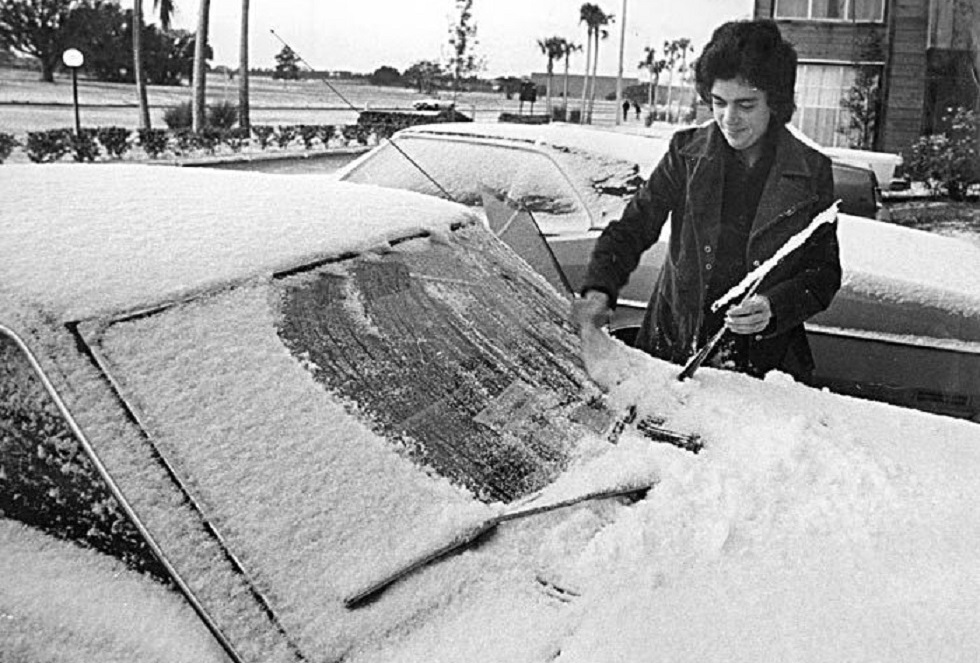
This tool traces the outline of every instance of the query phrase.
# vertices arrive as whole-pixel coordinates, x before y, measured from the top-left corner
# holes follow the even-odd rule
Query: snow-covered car
[[[846,213],[849,199],[873,214],[878,196],[873,171],[839,160],[833,162],[838,195],[844,199],[838,233],[842,248],[844,286],[830,308],[807,324],[817,364],[816,383],[839,391],[980,421],[980,250],[977,245],[896,226]],[[618,217],[627,201],[667,149],[670,131],[628,134],[563,124],[539,126],[476,123],[417,126],[405,130],[340,170],[336,176],[341,180],[417,191],[478,207],[488,188],[532,213],[573,292],[581,285],[595,239],[608,222]],[[665,236],[643,259],[621,296],[610,327],[613,333],[628,343],[635,334],[664,259]],[[854,174],[872,184],[850,187]]]
[[[113,165],[3,166],[0,193],[0,661],[55,661],[542,663],[675,660],[972,661],[980,657],[978,569],[980,428],[970,423],[814,390],[774,374],[763,381],[709,368],[681,383],[674,367],[610,340],[609,361],[585,374],[567,318],[569,303],[463,206],[408,192],[322,182],[322,177]]]

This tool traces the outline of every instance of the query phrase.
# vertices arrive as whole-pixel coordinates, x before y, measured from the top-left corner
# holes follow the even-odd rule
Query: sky
[[[454,18],[454,0],[285,0],[252,0],[250,7],[250,60],[253,67],[271,67],[283,45],[269,30],[273,30],[316,69],[370,72],[385,64],[403,70],[421,59],[444,60],[448,46],[448,30]],[[545,61],[536,43],[538,39],[559,35],[577,43],[585,42],[585,30],[578,20],[582,0],[475,0],[472,10],[477,30],[478,52],[486,61],[485,75],[523,75],[545,69]],[[715,27],[726,20],[751,17],[752,0],[691,0],[681,3],[664,0],[626,0],[626,39],[624,53],[624,75],[634,74],[648,44],[660,50],[664,40],[688,37],[699,51]],[[211,7],[211,41],[216,55],[213,64],[237,65],[238,53],[240,2],[212,2]],[[617,17],[600,52],[599,71],[606,75],[616,75],[623,0],[601,0],[595,4]],[[199,5],[196,0],[176,0],[175,27],[194,30]],[[584,54],[572,57],[572,70],[584,67]]]

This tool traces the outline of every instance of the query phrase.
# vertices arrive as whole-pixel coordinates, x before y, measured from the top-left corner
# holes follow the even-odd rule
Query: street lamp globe
[[[84,64],[84,57],[81,51],[75,48],[71,48],[64,51],[62,58],[64,65],[73,69],[80,67]]]

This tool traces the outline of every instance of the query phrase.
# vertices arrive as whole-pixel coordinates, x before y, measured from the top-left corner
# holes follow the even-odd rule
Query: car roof
[[[0,189],[0,303],[13,300],[67,321],[153,305],[212,287],[368,249],[403,238],[447,230],[455,225],[479,222],[473,213],[461,206],[428,196],[347,183],[337,183],[316,175],[289,175],[137,165],[5,165]]]
[[[642,170],[652,169],[667,149],[670,136],[681,126],[671,125],[669,129],[654,127],[647,133],[633,133],[565,123],[553,123],[537,125],[510,123],[493,123],[472,122],[419,125],[401,130],[397,135],[406,136],[422,134],[436,136],[464,137],[499,140],[534,145],[543,145],[558,149],[575,149],[594,153],[621,160],[637,163]]]

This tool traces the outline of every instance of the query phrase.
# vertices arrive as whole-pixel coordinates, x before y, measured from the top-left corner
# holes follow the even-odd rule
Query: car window
[[[88,456],[22,348],[11,336],[0,329],[0,516],[17,520],[62,539],[73,541],[118,558],[134,569],[147,572],[162,580],[168,577],[136,529],[128,519]]]
[[[346,642],[365,636],[370,624],[343,609],[339,600],[351,579],[378,568],[394,548],[488,502],[514,500],[550,482],[568,465],[580,440],[609,423],[596,404],[601,395],[578,364],[565,301],[482,226],[474,225],[440,238],[419,238],[400,243],[383,254],[360,256],[234,288],[129,319],[111,321],[86,335],[125,400],[133,405],[146,432],[250,575],[258,579],[273,611],[291,629],[300,650],[340,659]]]
[[[422,136],[405,136],[397,138],[397,148],[389,143],[379,147],[373,155],[343,177],[347,181],[404,189],[437,196],[444,190],[457,202],[474,207],[481,206],[481,192],[486,189],[517,202],[532,212],[545,233],[587,229],[590,225],[589,215],[575,190],[555,163],[545,155],[529,149],[479,142],[471,142]]]

